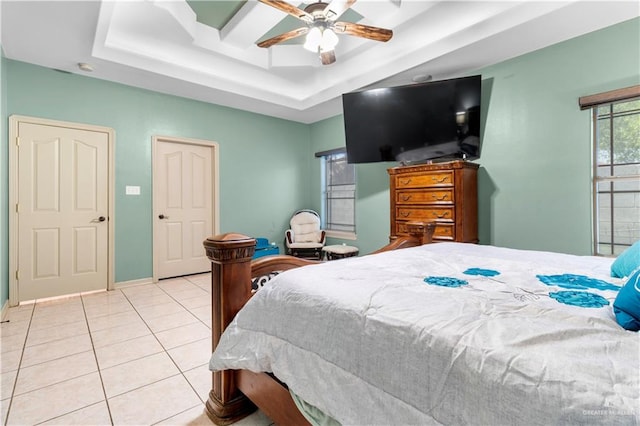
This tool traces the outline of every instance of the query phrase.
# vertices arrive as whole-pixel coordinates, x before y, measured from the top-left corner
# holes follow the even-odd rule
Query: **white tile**
[[[7,419],[7,425],[34,425],[75,411],[104,400],[104,395],[99,375],[95,372],[50,386],[17,396],[13,398]]]
[[[40,425],[46,425],[85,426],[89,425],[94,426],[108,426],[112,425],[107,405],[105,401],[100,402],[80,409],[42,423]]]
[[[189,310],[196,308],[203,307],[207,307],[210,311],[211,307],[211,303],[210,294],[207,293],[203,296],[193,298],[183,299],[179,301],[183,306]]]
[[[102,370],[101,373],[104,386],[107,397],[110,398],[179,374],[180,372],[171,359],[165,352],[159,353]]]
[[[168,294],[176,300],[181,301],[186,299],[199,298],[206,300],[210,298],[210,294],[198,287],[193,284],[189,284],[190,288],[186,289],[176,290],[166,290]]]
[[[199,321],[199,319],[189,312],[185,310],[185,311],[175,313],[147,319],[145,321],[151,330],[156,333],[185,325],[191,324]]]
[[[156,285],[166,291],[169,290],[175,290],[179,291],[183,289],[187,289],[192,288],[192,284],[185,278],[180,277],[178,278],[164,279],[159,281]]]
[[[208,363],[212,353],[212,340],[210,336],[207,338],[203,339],[180,346],[168,350],[167,352],[182,371],[191,370],[191,369]]]
[[[102,330],[117,327],[128,325],[132,326],[142,324],[142,320],[135,310],[132,309],[128,311],[87,318],[87,322],[89,323],[89,328],[92,333]]]
[[[3,373],[15,370],[17,370],[20,364],[21,359],[22,355],[22,349],[3,353],[0,356],[0,373]]]
[[[72,355],[20,369],[16,383],[14,395],[19,395],[90,373],[98,370],[93,351],[87,351],[81,353]]]
[[[215,426],[215,423],[207,416],[205,409],[204,404],[194,407],[168,419],[167,419],[155,424],[155,425],[172,426],[196,426]]]
[[[129,299],[132,304],[137,309],[142,307],[162,304],[172,302],[175,300],[170,297],[166,293],[162,292],[162,294],[159,294],[148,297],[134,297]]]
[[[12,352],[18,350],[22,350],[25,344],[26,334],[16,334],[9,336],[3,336],[0,340],[1,346],[0,353],[4,354],[6,352]]]
[[[126,325],[97,331],[91,333],[93,343],[96,348],[105,346],[129,340],[151,334],[151,332],[147,326],[141,320],[140,323],[136,323],[133,325]]]
[[[148,284],[144,285],[124,288],[121,290],[128,300],[136,299],[149,298],[159,295],[163,295],[166,294],[160,287],[155,284]]]
[[[83,314],[83,305],[80,297],[73,297],[75,298],[60,300],[56,300],[49,302],[42,302],[36,303],[33,314],[33,320],[40,319],[44,317],[59,317],[74,314]]]
[[[121,313],[128,312],[135,312],[134,308],[129,301],[124,298],[124,295],[122,300],[115,300],[115,301],[103,304],[91,304],[85,306],[85,314],[88,319],[92,318]]]
[[[186,277],[187,280],[199,286],[200,286],[204,285],[209,287],[210,289],[211,281],[211,273],[204,273],[206,274],[202,274],[194,275]]]
[[[5,423],[5,419],[7,419],[8,410],[10,405],[11,400],[10,399],[6,399],[4,400],[0,400],[0,420],[4,426]]]
[[[106,291],[87,294],[82,295],[82,299],[84,307],[98,305],[104,305],[114,303],[126,302],[126,298],[123,293],[119,290],[109,290],[111,291]]]
[[[160,332],[155,334],[158,339],[165,349],[169,349],[209,337],[211,334],[211,330],[206,326],[199,322],[183,326]]]
[[[88,334],[84,334],[50,342],[25,348],[22,360],[21,368],[41,363],[79,353],[92,350],[91,340]]]
[[[4,373],[0,373],[0,400],[4,400],[10,398],[12,395],[13,389],[17,376],[18,370],[14,370]]]
[[[22,335],[26,336],[29,325],[29,319],[25,320],[18,320],[20,321],[10,320],[0,324],[0,337],[5,337],[17,335]]]
[[[203,306],[195,308],[191,308],[188,310],[207,326],[211,327],[212,317],[212,309],[210,305],[206,305],[208,306]]]
[[[79,322],[86,321],[85,318],[84,311],[80,310],[81,311],[75,310],[77,311],[62,312],[58,314],[53,315],[49,315],[34,317],[31,322],[30,330],[50,328],[74,322]]]
[[[73,295],[68,297],[60,297],[41,301],[37,299],[34,309],[34,315],[42,314],[47,311],[54,312],[62,310],[68,310],[82,307],[82,302],[81,298],[77,295]]]
[[[169,418],[190,409],[201,405],[202,403],[194,391],[182,375],[178,375],[109,399],[109,405],[114,425],[150,425]]]
[[[89,331],[87,327],[86,321],[80,321],[61,325],[56,327],[36,329],[30,331],[26,342],[26,346],[32,346],[79,335],[88,334]]]
[[[161,352],[164,350],[153,334],[150,334],[145,336],[106,346],[94,348],[98,361],[99,369],[104,369],[150,355]]]
[[[32,317],[33,311],[35,304],[30,304],[26,305],[22,305],[18,307],[9,308],[9,313],[8,311],[7,317],[11,322],[18,321],[30,321],[31,317]]]
[[[168,315],[175,313],[182,312],[186,312],[186,309],[177,302],[172,300],[171,302],[161,304],[139,307],[138,306],[137,311],[142,318],[146,321],[149,319],[163,316]]]
[[[207,401],[210,392],[212,388],[212,372],[208,369],[208,365],[202,365],[195,368],[184,372],[184,375],[188,381],[195,390],[203,403]]]

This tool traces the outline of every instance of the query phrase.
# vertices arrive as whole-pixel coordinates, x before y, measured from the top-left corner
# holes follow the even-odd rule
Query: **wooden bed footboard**
[[[207,238],[203,244],[212,265],[212,325],[212,351],[216,347],[224,330],[243,306],[260,287],[279,272],[319,262],[284,255],[268,256],[252,261],[256,240],[238,233],[228,233]],[[212,386],[206,406],[207,415],[218,425],[227,425],[235,422],[252,413],[258,407],[277,424],[292,424],[299,425],[308,424],[293,402],[285,385],[265,373],[254,373],[241,370],[228,370],[212,372]],[[408,222],[407,227],[411,235],[407,237],[398,237],[375,253],[430,243],[435,229],[435,222]]]

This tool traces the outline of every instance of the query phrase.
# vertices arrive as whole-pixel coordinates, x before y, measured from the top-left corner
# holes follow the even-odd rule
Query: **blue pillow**
[[[631,276],[619,292],[614,302],[613,307],[617,323],[627,330],[636,331],[640,330],[640,268],[638,268]]]
[[[640,239],[620,254],[613,263],[611,267],[611,275],[614,277],[621,278],[629,276],[635,270],[640,267]]]

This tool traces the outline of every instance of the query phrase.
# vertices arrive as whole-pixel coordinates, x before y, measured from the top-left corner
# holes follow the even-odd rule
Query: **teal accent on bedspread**
[[[561,303],[569,305],[587,308],[600,308],[609,305],[609,302],[603,297],[593,293],[581,291],[560,291],[558,292],[553,292],[549,293],[550,297]]]
[[[619,290],[621,287],[602,280],[596,279],[581,275],[567,274],[560,275],[536,275],[540,281],[547,285],[570,289],[579,290],[595,289],[602,290]]]
[[[477,268],[470,268],[466,270],[465,269],[464,274],[471,275],[476,275],[490,277],[496,276],[500,274],[500,272],[493,270],[489,269]]]
[[[434,276],[430,277],[426,277],[423,282],[433,285],[456,288],[469,284],[467,281],[452,277]]]
[[[593,289],[602,290],[620,290],[620,287],[602,280],[582,275],[568,274],[563,274],[559,275],[536,275],[539,281],[548,286],[553,286],[570,289],[566,291],[549,292],[548,296],[558,302],[563,304],[585,308],[601,308],[610,304],[608,300],[597,294],[581,290]],[[444,287],[457,288],[469,284],[468,281],[454,277],[440,276],[431,276],[424,278],[424,282],[430,284]],[[465,270],[463,273],[467,275],[485,277],[489,278],[500,275],[500,272],[492,269],[488,269],[473,267]]]

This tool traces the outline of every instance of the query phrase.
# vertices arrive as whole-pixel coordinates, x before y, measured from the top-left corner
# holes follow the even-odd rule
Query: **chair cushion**
[[[308,212],[302,212],[292,217],[290,221],[290,226],[293,233],[293,238],[295,243],[307,242],[312,243],[320,243],[322,236],[320,229],[320,221],[318,216]]]
[[[318,242],[297,242],[289,244],[287,246],[293,249],[298,248],[318,248],[323,247],[323,244]]]

